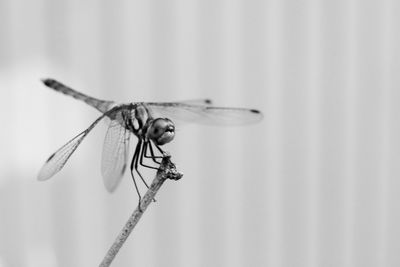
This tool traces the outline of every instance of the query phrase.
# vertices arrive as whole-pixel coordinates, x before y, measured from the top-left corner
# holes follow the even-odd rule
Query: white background
[[[94,97],[122,102],[143,101],[169,101],[209,97],[218,105],[257,108],[264,113],[264,120],[257,125],[224,128],[193,125],[179,128],[174,142],[166,146],[184,177],[179,182],[167,181],[114,262],[115,266],[400,266],[400,140],[400,78],[399,74],[400,62],[400,2],[392,0],[344,0],[192,1],[188,0],[160,1],[54,1],[0,0],[0,97],[1,101],[0,170],[0,266],[97,266],[136,205],[137,197],[128,172],[115,194],[109,195],[102,184],[100,172],[101,147],[106,128],[102,124],[88,136],[61,172],[48,182],[37,182],[36,176],[45,159],[59,147],[90,124],[100,114],[89,106],[45,88],[40,82],[41,78],[52,77]],[[150,182],[155,174],[150,171],[145,173]]]

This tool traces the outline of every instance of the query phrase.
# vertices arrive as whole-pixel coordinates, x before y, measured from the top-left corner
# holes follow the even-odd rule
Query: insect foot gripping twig
[[[183,174],[177,171],[175,165],[170,160],[171,156],[167,153],[163,158],[159,168],[156,175],[144,197],[139,205],[132,214],[105,256],[99,267],[105,267],[109,266],[120,249],[128,237],[131,232],[134,228],[149,205],[152,201],[165,180],[169,179],[174,180],[178,180],[182,178]]]

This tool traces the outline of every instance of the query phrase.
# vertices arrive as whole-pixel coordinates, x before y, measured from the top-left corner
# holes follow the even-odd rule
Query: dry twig
[[[111,247],[108,251],[103,260],[99,266],[104,267],[110,266],[111,263],[131,232],[134,228],[147,208],[154,198],[157,192],[160,188],[166,179],[179,180],[183,174],[177,171],[175,166],[170,160],[170,156],[168,155],[163,157],[163,159],[155,177],[153,181],[148,190],[142,199],[141,203],[139,205],[132,214]]]

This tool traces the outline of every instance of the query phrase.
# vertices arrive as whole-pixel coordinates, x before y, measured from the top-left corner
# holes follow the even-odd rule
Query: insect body
[[[49,157],[41,169],[38,176],[38,180],[47,180],[61,170],[72,154],[91,130],[103,119],[110,120],[103,147],[101,169],[104,183],[107,190],[112,193],[118,185],[125,171],[128,162],[130,138],[134,134],[138,139],[130,165],[130,170],[140,202],[141,197],[134,174],[135,171],[145,185],[148,186],[139,170],[139,165],[147,168],[158,169],[145,163],[145,159],[149,159],[158,164],[164,153],[161,147],[175,139],[175,126],[174,121],[185,121],[205,124],[224,125],[232,125],[258,122],[263,116],[258,110],[241,108],[227,108],[211,106],[211,101],[207,99],[176,102],[137,102],[125,104],[118,104],[112,101],[99,100],[76,91],[69,87],[53,79],[42,80],[46,86],[64,94],[71,96],[88,104],[100,111],[102,115],[98,118],[85,130],[73,138]],[[162,154],[157,156],[155,152],[154,147]]]

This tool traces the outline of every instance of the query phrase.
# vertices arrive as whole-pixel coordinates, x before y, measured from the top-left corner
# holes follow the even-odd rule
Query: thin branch
[[[154,198],[157,192],[160,188],[166,179],[179,180],[183,174],[177,171],[175,166],[170,160],[170,155],[164,156],[160,166],[154,179],[148,190],[142,199],[140,206],[137,207],[128,220],[111,247],[108,251],[103,260],[99,266],[102,267],[108,267],[111,263],[118,252],[136,225],[147,208]]]

